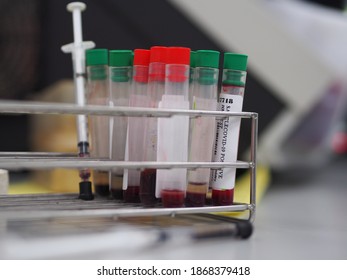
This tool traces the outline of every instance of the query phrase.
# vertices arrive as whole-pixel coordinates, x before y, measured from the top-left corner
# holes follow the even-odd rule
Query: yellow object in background
[[[8,191],[8,194],[12,195],[27,194],[36,194],[51,193],[52,191],[46,186],[42,186],[35,182],[31,181],[22,181],[24,182],[10,184]]]
[[[30,130],[31,150],[39,152],[47,152],[70,153],[78,153],[77,142],[76,115],[43,115],[39,114],[30,116]],[[32,172],[32,182],[30,185],[32,192],[49,192],[62,193],[79,192],[79,184],[80,180],[78,170],[62,169],[57,168],[50,170],[37,170]],[[72,79],[58,82],[41,93],[37,101],[50,102],[74,103],[74,85]]]
[[[264,195],[271,181],[271,175],[270,170],[268,167],[257,164],[256,189],[256,203],[259,203],[262,198]],[[239,178],[236,182],[236,186],[234,192],[234,201],[236,202],[245,203],[249,203],[250,201],[250,176],[248,171],[247,173]]]

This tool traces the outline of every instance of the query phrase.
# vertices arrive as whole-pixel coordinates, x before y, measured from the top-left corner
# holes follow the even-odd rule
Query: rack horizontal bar
[[[51,207],[55,207],[56,203],[51,203],[58,200],[68,195],[42,195],[44,199],[40,199],[41,195],[29,196],[21,195],[17,201],[16,196],[0,196],[1,206],[0,217],[23,219],[28,218],[42,218],[65,217],[95,217],[99,216],[120,217],[157,216],[163,215],[172,216],[183,214],[216,213],[232,211],[239,212],[249,210],[251,210],[252,204],[237,203],[233,205],[225,206],[184,207],[182,208],[164,208],[160,207],[150,208],[145,208],[138,206],[124,206],[121,202],[120,206],[116,200],[113,204],[111,200],[108,202],[107,209],[98,209],[92,208],[98,205],[98,201],[87,202],[80,200],[76,201],[70,198],[71,202],[74,206],[78,207],[78,211],[75,209],[51,209],[46,203],[50,203]],[[25,203],[25,199],[31,201],[27,206]],[[66,201],[65,200],[65,205],[63,201],[61,207],[66,206]],[[110,208],[111,202],[114,208]],[[103,202],[101,202],[101,208]],[[12,204],[16,206],[11,206]]]
[[[155,161],[149,162],[140,161],[135,162],[125,161],[115,161],[104,159],[95,159],[85,158],[83,159],[79,158],[73,159],[75,158],[35,158],[35,159],[28,157],[0,157],[0,168],[4,168],[9,170],[24,169],[40,169],[63,168],[73,168],[77,169],[82,168],[91,168],[99,170],[109,170],[117,168],[132,169],[139,169],[148,168],[161,169],[184,168],[190,169],[201,168],[210,168],[214,169],[227,168],[248,168],[252,167],[252,163],[243,161],[231,162],[159,162]]]
[[[107,106],[93,105],[79,106],[74,104],[62,103],[29,102],[27,101],[0,101],[0,113],[27,114],[80,114],[97,115],[120,116],[124,116],[137,117],[141,116],[154,117],[171,117],[174,115],[183,115],[193,117],[205,116],[224,117],[233,116],[243,118],[251,118],[258,115],[257,113],[249,112],[241,112],[237,113],[233,112],[209,111],[199,110],[190,110],[168,109],[130,107],[113,106],[115,107]]]

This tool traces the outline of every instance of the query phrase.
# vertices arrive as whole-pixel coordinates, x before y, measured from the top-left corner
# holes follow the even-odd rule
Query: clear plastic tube
[[[222,90],[219,97],[218,110],[222,111],[237,112],[241,112],[243,103],[244,92],[246,80],[246,76],[247,56],[239,54],[226,53],[224,57],[224,65],[222,85]],[[217,162],[235,162],[237,159],[239,135],[241,120],[235,117],[219,119],[217,122],[215,147],[213,156],[213,160]],[[212,170],[211,175],[212,197],[212,203],[215,205],[229,205],[233,204],[236,170],[235,168],[223,168],[225,169]]]
[[[147,92],[148,76],[149,50],[137,49],[134,52],[133,78],[131,90],[129,98],[129,107],[149,107],[150,104]],[[146,119],[142,117],[130,117],[128,123],[127,145],[126,150],[126,160],[133,161],[144,161],[144,150],[143,141],[145,134],[145,129]],[[126,202],[140,202],[139,192],[140,190],[140,170],[132,169],[125,171],[123,182],[123,197]]]
[[[150,104],[149,107],[153,108],[157,108],[165,89],[165,73],[166,57],[167,47],[155,46],[150,49],[150,58],[148,78],[148,85],[147,92]],[[147,168],[141,171],[140,186],[140,190],[139,194],[141,203],[147,206],[154,206],[157,201],[155,194],[156,182],[156,169]],[[156,161],[157,153],[157,125],[158,123],[157,118],[146,118],[146,128],[144,140],[144,161]]]
[[[180,109],[189,109],[189,71],[190,49],[186,48],[172,47],[168,49],[168,62],[166,66],[165,89],[162,99],[158,105],[159,108]],[[189,116],[174,116],[168,119],[164,118],[158,119],[158,136],[157,161],[170,161],[185,162],[188,158],[188,146],[189,120]],[[156,185],[156,196],[161,198],[164,207],[182,207],[184,203],[187,179],[187,170],[174,168],[169,170],[157,170]]]
[[[87,66],[88,87],[87,103],[91,105],[109,105],[110,100],[108,82],[108,67],[107,63],[108,59],[108,51],[104,49],[96,49],[87,52],[88,60],[90,65]],[[110,159],[109,140],[109,122],[110,118],[107,116],[89,116],[89,123],[91,134],[91,157]],[[110,192],[109,190],[110,186],[109,181],[109,172],[105,171],[93,170],[93,177],[95,192],[101,196],[108,196]]]
[[[190,120],[190,124],[189,161],[194,162],[210,162],[212,159],[212,152],[215,136],[215,117],[198,117]],[[217,98],[218,76],[219,71],[218,68],[197,67],[195,70],[196,74],[192,99],[191,109],[196,110],[211,110],[213,111],[217,109]],[[210,176],[210,169],[206,168],[199,168],[197,169],[188,171],[188,181],[186,197],[186,206],[192,206],[196,207],[205,205],[207,191],[208,191]]]
[[[190,64],[189,83],[189,100],[191,107],[193,103],[194,90],[194,86],[196,82],[196,61],[197,54],[196,51],[191,51],[190,54]]]
[[[111,97],[111,106],[129,106],[129,99],[132,71],[132,51],[128,50],[112,50],[109,54],[110,58],[109,63],[110,87]],[[112,117],[111,128],[111,159],[115,161],[124,161],[125,157],[126,139],[127,135],[128,117],[123,116]],[[124,172],[123,168],[114,168],[111,172],[111,194],[113,198],[119,199],[123,199],[123,178]]]

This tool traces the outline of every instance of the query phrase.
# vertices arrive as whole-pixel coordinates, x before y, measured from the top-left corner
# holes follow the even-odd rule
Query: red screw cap
[[[150,50],[142,49],[135,49],[134,52],[134,56],[133,65],[141,65],[148,66],[149,64],[150,54]]]
[[[187,73],[187,67],[189,67],[190,63],[190,48],[180,47],[169,47],[167,51],[167,65],[171,65],[169,73],[167,73],[167,78],[172,82],[184,82],[188,79],[189,75],[189,73]]]
[[[133,64],[135,68],[134,69],[134,75],[133,77],[134,81],[142,83],[147,83],[148,81],[148,68],[150,57],[150,51],[145,49],[135,49],[134,52],[134,57]]]
[[[180,47],[169,47],[167,50],[167,64],[179,64],[190,65],[190,48]]]
[[[166,63],[167,57],[167,49],[169,48],[162,46],[152,46],[150,50],[150,63],[155,62],[157,62]]]

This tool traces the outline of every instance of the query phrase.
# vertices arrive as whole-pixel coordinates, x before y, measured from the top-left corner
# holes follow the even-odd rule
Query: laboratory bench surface
[[[258,205],[257,209],[253,235],[249,239],[225,238],[216,238],[205,241],[194,242],[183,238],[174,238],[170,241],[151,245],[146,244],[150,231],[141,229],[135,234],[114,235],[102,232],[96,225],[88,234],[81,236],[74,233],[60,237],[55,235],[46,236],[42,238],[25,237],[21,238],[16,235],[21,226],[15,223],[10,224],[0,216],[0,259],[41,259],[45,258],[56,259],[182,259],[240,259],[244,260],[279,259],[324,259],[347,259],[347,240],[346,201],[347,195],[346,176],[347,158],[339,158],[333,160],[329,165],[316,171],[314,175],[304,180],[295,182],[275,179]],[[60,220],[59,224],[53,221],[49,226],[51,232],[63,224],[68,233],[69,223]],[[45,247],[50,250],[50,254],[46,255],[44,250],[40,256],[37,248]],[[93,243],[100,242],[100,246],[88,246]],[[117,236],[118,240],[113,239]]]

